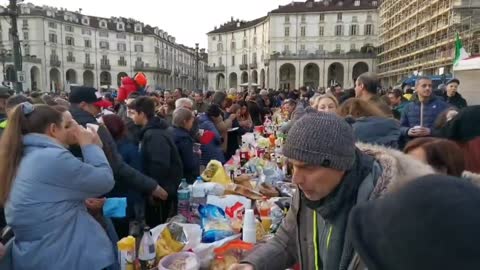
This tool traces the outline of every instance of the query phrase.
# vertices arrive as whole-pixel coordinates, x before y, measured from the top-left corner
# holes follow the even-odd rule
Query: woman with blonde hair
[[[357,141],[365,143],[376,144],[393,148],[398,148],[401,132],[399,122],[392,118],[387,117],[378,107],[358,98],[352,98],[345,101],[339,108],[337,112],[340,116],[345,117],[352,125]]]
[[[313,98],[312,107],[313,108],[319,111],[330,113],[335,113],[339,106],[339,104],[337,100],[333,95],[329,94],[324,94],[326,95],[319,95]]]

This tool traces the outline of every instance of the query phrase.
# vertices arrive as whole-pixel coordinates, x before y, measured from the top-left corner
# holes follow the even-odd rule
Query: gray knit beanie
[[[288,158],[307,163],[307,164],[335,169],[343,171],[351,170],[355,161],[355,140],[351,126],[343,119],[334,114],[314,111],[311,111],[296,122],[290,130],[283,151],[284,155]]]

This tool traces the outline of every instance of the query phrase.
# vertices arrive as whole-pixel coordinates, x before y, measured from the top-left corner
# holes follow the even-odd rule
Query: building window
[[[91,48],[92,46],[91,40],[85,39],[84,42],[86,48]]]
[[[371,24],[366,24],[365,27],[365,35],[373,35],[374,31],[373,33],[373,25]]]
[[[56,29],[57,27],[56,23],[54,22],[48,22],[48,24],[49,28]]]
[[[222,41],[222,36],[220,34],[218,37],[219,42],[220,41]]]
[[[325,21],[325,17],[324,14],[320,14],[319,16],[319,20],[320,22],[324,22]]]
[[[337,16],[337,21],[342,21],[343,15],[342,13],[338,13]]]
[[[23,40],[27,41],[28,39],[29,41],[29,36],[28,32],[23,32]]]
[[[284,45],[284,52],[289,52],[289,45]]]
[[[236,49],[236,45],[235,42],[232,41],[231,44],[231,50],[235,50]]]
[[[223,43],[218,43],[217,46],[217,51],[222,52],[223,50]]]
[[[124,31],[124,24],[123,23],[119,23],[117,26],[117,29],[120,31]]]
[[[358,20],[357,16],[352,16],[352,22],[357,22]]]
[[[29,56],[30,54],[30,46],[25,46],[24,49],[24,54],[25,56]]]
[[[100,23],[100,27],[103,28],[107,28],[107,23],[105,21],[101,21]]]
[[[231,65],[234,66],[235,66],[235,56],[231,56]]]
[[[358,7],[359,5],[360,7],[360,0],[355,0],[354,2],[354,6]]]
[[[247,56],[245,53],[242,57],[242,64],[245,64],[243,65],[247,64]]]
[[[99,31],[99,36],[102,37],[108,37],[109,36],[108,31]]]
[[[223,57],[219,57],[218,60],[218,65],[221,66],[222,66],[223,63],[222,58]]]
[[[91,35],[91,30],[89,29],[82,29],[82,34],[85,35]]]
[[[358,34],[358,25],[351,25],[350,28],[350,35],[353,36],[359,35]]]
[[[336,51],[340,52],[341,50],[341,44],[336,44]]]
[[[65,25],[65,31],[68,32],[74,32],[74,27],[70,25]]]
[[[320,44],[318,48],[319,51],[322,52],[324,51],[324,47],[323,44]]]
[[[135,32],[139,33],[142,32],[142,28],[141,25],[136,25],[135,28]]]
[[[306,28],[307,27],[303,26],[301,28],[301,36],[304,37],[306,36]]]
[[[343,25],[336,25],[335,28],[335,35],[338,36],[343,36]]]
[[[253,40],[253,45],[256,45],[257,43],[257,37],[254,37]]]
[[[49,33],[49,42],[52,43],[57,43],[57,35],[54,33]]]
[[[91,54],[87,53],[85,55],[85,62],[86,64],[90,64],[90,55]]]
[[[75,46],[74,38],[69,36],[68,35],[65,39],[65,42],[67,46]]]
[[[285,18],[285,23],[290,23],[290,19],[289,15],[286,15]]]
[[[136,44],[134,48],[135,52],[143,52],[144,50],[143,45],[141,44]]]
[[[109,42],[107,41],[100,41],[100,49],[104,49],[108,50],[109,48]]]
[[[126,33],[122,32],[123,33],[117,33],[116,35],[117,39],[126,39]]]
[[[246,37],[246,30],[244,30],[244,35],[242,36]]]
[[[285,35],[285,37],[289,37],[290,35],[290,28],[289,27],[285,27],[284,33]]]
[[[243,41],[243,48],[246,48],[247,46],[247,41],[245,38]]]
[[[87,18],[82,18],[82,24],[87,25],[89,25],[89,19]]]
[[[373,15],[369,14],[367,16],[367,21],[372,21],[372,16]]]
[[[135,35],[134,37],[134,41],[143,41],[143,36],[139,35]]]
[[[67,58],[67,62],[73,62],[71,63],[75,62],[75,57],[73,56],[73,52],[68,52]]]
[[[101,65],[108,65],[110,64],[108,58],[108,56],[107,55],[103,55],[101,59]]]
[[[301,23],[306,23],[306,16],[305,15],[301,15]]]
[[[212,36],[212,40],[215,41],[216,40],[216,36]]]
[[[378,4],[378,2],[374,0],[373,2],[372,0],[372,6],[376,7]]]
[[[126,44],[124,43],[118,43],[117,46],[118,51],[126,51]]]
[[[119,66],[127,66],[127,63],[124,56],[120,56],[118,63]]]
[[[319,36],[324,36],[324,26],[320,26],[319,29]]]
[[[23,22],[23,27],[28,27],[28,19],[23,19],[22,24]]]
[[[258,54],[254,53],[252,55],[252,63],[255,64],[257,63],[257,55]]]
[[[303,51],[307,50],[306,49],[306,48],[305,44],[301,44],[300,46],[300,50]]]
[[[352,51],[356,51],[356,45],[357,44],[353,43],[351,44],[350,45],[350,50]]]

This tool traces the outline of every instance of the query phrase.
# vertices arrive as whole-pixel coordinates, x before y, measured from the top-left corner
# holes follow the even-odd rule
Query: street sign
[[[25,82],[25,73],[22,71],[17,71],[17,81],[23,83]]]

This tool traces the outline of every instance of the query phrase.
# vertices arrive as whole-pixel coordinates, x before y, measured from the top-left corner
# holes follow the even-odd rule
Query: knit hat
[[[478,209],[480,202],[480,189],[465,179],[441,175],[429,175],[410,182],[401,189],[381,199],[358,205],[351,212],[347,232],[355,250],[359,255],[369,270],[398,270],[453,269],[478,269],[480,264],[480,220]]]
[[[282,151],[286,157],[312,165],[331,168],[343,171],[346,171],[352,168],[355,161],[355,141],[352,129],[348,123],[343,119],[334,114],[325,113],[314,110],[308,110],[308,113],[298,120],[289,131],[286,143]]]

